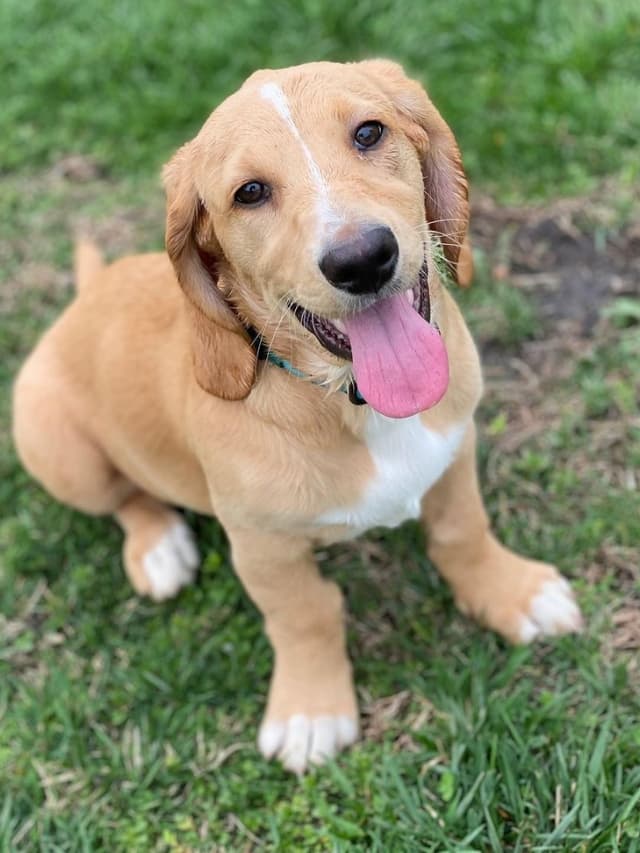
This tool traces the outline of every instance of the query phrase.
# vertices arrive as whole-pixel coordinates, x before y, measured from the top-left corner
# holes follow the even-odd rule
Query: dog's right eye
[[[236,192],[234,196],[235,203],[245,206],[256,206],[267,200],[271,194],[271,190],[269,186],[261,182],[255,181],[250,181],[241,186]]]
[[[374,147],[382,137],[385,129],[383,125],[377,121],[367,121],[360,125],[356,130],[353,138],[356,148],[362,151]]]

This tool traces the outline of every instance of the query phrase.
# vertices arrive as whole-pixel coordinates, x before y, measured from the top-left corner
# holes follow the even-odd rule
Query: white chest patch
[[[400,420],[389,419],[375,412],[370,412],[365,432],[365,440],[376,469],[375,475],[367,484],[364,494],[356,504],[348,507],[341,507],[324,512],[315,522],[320,525],[346,525],[356,529],[358,533],[376,526],[394,527],[405,521],[419,516],[421,499],[442,475],[454,459],[467,427],[467,423],[455,425],[445,434],[430,430],[423,425],[419,415]]]

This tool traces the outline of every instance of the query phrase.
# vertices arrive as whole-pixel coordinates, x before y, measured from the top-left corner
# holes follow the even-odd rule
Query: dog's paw
[[[175,596],[181,588],[193,582],[200,562],[200,557],[191,531],[181,519],[174,523],[150,549],[142,556],[142,565],[148,588],[146,592],[154,601],[162,601]]]
[[[457,606],[464,613],[469,614],[513,643],[526,644],[534,640],[581,631],[583,626],[582,616],[569,584],[553,566],[522,558],[496,543],[492,543],[481,562],[457,574],[459,579],[454,588]]]
[[[539,591],[535,594],[530,603],[528,613],[524,614],[521,619],[519,634],[519,642],[526,644],[537,638],[580,632],[583,626],[582,616],[569,583],[559,575],[555,578],[544,581]]]
[[[298,661],[291,660],[291,649],[288,654],[281,649],[276,654],[277,663],[270,691],[268,706],[258,736],[258,748],[265,758],[279,760],[286,769],[301,776],[310,766],[325,763],[357,740],[359,733],[357,701],[351,677],[351,668],[340,643],[333,656],[322,659],[322,647],[314,654],[305,655]]]
[[[295,714],[285,720],[265,720],[260,729],[258,740],[259,749],[266,759],[278,758],[286,769],[299,775],[303,774],[309,766],[321,764],[332,758],[342,749],[352,744],[357,740],[359,732],[358,723],[355,717],[344,715],[323,715],[312,717],[302,714]]]

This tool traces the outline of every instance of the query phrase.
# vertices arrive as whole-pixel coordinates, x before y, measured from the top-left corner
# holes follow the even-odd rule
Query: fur
[[[174,505],[217,516],[230,539],[233,566],[262,615],[276,658],[259,745],[297,773],[333,755],[358,737],[357,703],[346,649],[342,597],[336,585],[321,577],[312,553],[315,546],[347,539],[374,525],[392,524],[419,513],[427,535],[429,556],[452,587],[458,606],[514,642],[580,629],[580,612],[554,567],[521,558],[501,546],[492,536],[477,484],[473,416],[482,388],[478,355],[455,302],[439,278],[431,237],[437,237],[452,277],[468,284],[472,268],[466,235],[468,211],[466,178],[454,136],[421,87],[393,63],[377,60],[354,64],[317,63],[276,71],[259,71],[215,110],[196,137],[180,149],[164,170],[167,199],[166,253],[128,257],[106,266],[93,246],[81,243],[76,252],[77,297],[39,342],[17,378],[14,397],[14,437],[23,464],[55,497],[89,514],[112,514],[124,530],[124,567],[137,592],[161,599],[193,578],[198,552]],[[386,423],[364,406],[355,408],[338,388],[350,373],[350,364],[328,353],[288,310],[290,299],[325,318],[341,319],[359,307],[355,298],[330,286],[317,265],[323,241],[340,239],[366,222],[382,223],[394,232],[401,251],[391,287],[410,288],[427,257],[432,315],[446,343],[450,366],[450,388],[436,407],[403,422]],[[259,330],[268,346],[325,388],[256,359],[246,326]],[[271,183],[270,202],[255,209],[240,208],[233,200],[237,188],[252,179]],[[386,126],[384,142],[373,151],[357,151],[350,140],[358,124],[373,118]]]

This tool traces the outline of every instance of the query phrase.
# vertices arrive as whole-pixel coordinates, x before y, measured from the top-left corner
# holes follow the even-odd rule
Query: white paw
[[[150,596],[158,602],[175,596],[181,588],[193,582],[200,561],[200,557],[191,531],[182,520],[176,522],[151,550],[146,553],[143,559],[143,566],[150,585]]]
[[[569,584],[564,578],[560,577],[554,580],[546,581],[537,595],[532,599],[528,615],[523,617],[520,630],[520,641],[527,644],[536,638],[582,631],[583,623],[581,612],[575,601],[573,593]]]
[[[321,764],[334,757],[339,750],[355,742],[358,736],[358,724],[356,720],[345,715],[337,716],[324,715],[315,717],[309,717],[303,714],[295,714],[285,721],[268,721],[262,724],[258,739],[259,749],[265,758],[278,757],[285,768],[299,775],[305,772],[309,764]]]

